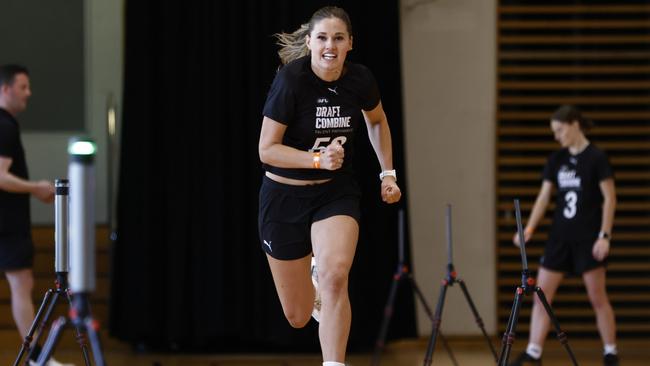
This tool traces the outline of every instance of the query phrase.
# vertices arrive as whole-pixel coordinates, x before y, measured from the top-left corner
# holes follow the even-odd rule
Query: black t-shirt
[[[311,69],[310,56],[305,56],[289,63],[280,69],[275,78],[268,94],[262,115],[288,126],[283,137],[283,144],[304,151],[313,151],[324,150],[326,146],[335,141],[341,142],[345,150],[344,167],[335,171],[319,169],[292,169],[275,167],[264,163],[265,170],[288,178],[310,180],[331,178],[338,174],[350,171],[352,166],[354,134],[362,118],[361,110],[372,111],[379,103],[380,97],[375,78],[365,66],[349,62],[345,63],[344,72],[338,80],[331,82],[322,81]]]
[[[601,227],[603,198],[599,185],[603,180],[613,177],[613,172],[605,153],[590,143],[583,151],[576,155],[572,155],[566,148],[552,154],[549,158],[543,172],[543,179],[552,182],[557,189],[556,206],[550,236],[550,240],[594,240]]]
[[[28,180],[28,173],[23,146],[20,137],[20,130],[16,119],[8,112],[0,107],[0,156],[12,159],[12,163],[9,169],[10,173],[20,178]],[[11,193],[0,189],[0,235],[5,234],[29,233],[30,229],[30,209],[29,194],[23,193]]]

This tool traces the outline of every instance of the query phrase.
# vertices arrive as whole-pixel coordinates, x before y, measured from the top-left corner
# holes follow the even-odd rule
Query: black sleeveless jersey
[[[550,240],[595,240],[601,226],[603,197],[599,185],[603,180],[613,177],[612,169],[604,152],[590,143],[583,151],[576,155],[572,155],[567,148],[563,149],[552,154],[547,161],[543,174],[543,179],[552,182],[557,189],[556,204],[550,235]]]
[[[349,62],[345,63],[344,72],[338,80],[327,82],[315,75],[311,68],[309,55],[293,61],[281,68],[277,74],[269,91],[263,111],[263,115],[287,126],[283,139],[283,144],[304,151],[315,151],[324,150],[331,142],[340,142],[345,150],[344,166],[338,170],[278,168],[264,163],[264,169],[275,174],[289,178],[308,180],[327,179],[351,170],[354,153],[353,147],[355,132],[363,118],[361,110],[372,111],[379,103],[380,97],[376,81],[371,73],[365,66]]]

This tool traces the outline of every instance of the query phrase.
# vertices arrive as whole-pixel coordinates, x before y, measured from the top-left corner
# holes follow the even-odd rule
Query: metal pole
[[[519,199],[514,199],[516,221],[519,239],[520,245],[520,253],[522,261],[524,271],[528,271],[528,265],[527,258],[525,250],[525,239],[524,232],[522,226],[522,222]]]
[[[69,219],[69,179],[56,179],[55,182],[55,273],[65,273],[69,272],[69,235],[68,231]]]
[[[96,148],[95,143],[90,139],[72,138],[69,144],[70,161],[69,165],[70,193],[70,265],[70,287],[73,293],[92,293],[95,289],[95,174],[94,159]]]

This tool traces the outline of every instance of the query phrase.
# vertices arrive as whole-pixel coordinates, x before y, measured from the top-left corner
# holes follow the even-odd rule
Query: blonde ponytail
[[[306,37],[309,33],[310,29],[310,23],[304,23],[297,30],[292,33],[278,33],[274,35],[277,39],[277,44],[282,48],[277,52],[281,60],[282,64],[286,64],[294,60],[309,54],[309,50],[306,44]]]

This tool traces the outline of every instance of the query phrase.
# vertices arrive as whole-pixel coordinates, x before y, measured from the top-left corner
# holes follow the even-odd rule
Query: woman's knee
[[[598,291],[598,293],[590,294],[589,298],[593,309],[597,311],[606,307],[610,306],[608,298],[606,292],[602,291]]]
[[[284,315],[291,327],[296,328],[302,328],[306,326],[309,321],[311,317],[311,311],[302,311],[296,308],[289,309],[284,309]]]
[[[584,275],[585,286],[587,290],[588,296],[593,309],[597,311],[610,306],[605,283],[605,275],[603,267],[594,270]]]
[[[322,293],[339,293],[347,290],[349,270],[350,269],[343,265],[333,265],[325,271],[319,271],[319,291]]]
[[[537,295],[534,296],[533,306],[534,310],[541,312],[546,313],[546,310],[544,305]],[[545,298],[546,302],[550,305],[552,304],[552,298]]]
[[[314,295],[312,291],[310,296],[306,291],[301,294],[305,296],[294,296],[282,299],[281,300],[284,315],[290,325],[294,328],[303,328],[310,320],[314,305]]]
[[[533,295],[534,302],[534,306],[536,306],[543,310],[544,306],[541,299],[540,298],[540,294],[542,294],[545,300],[549,305],[552,304],[555,296],[556,292],[555,290],[546,292],[540,285],[541,291],[539,292],[534,292]]]

